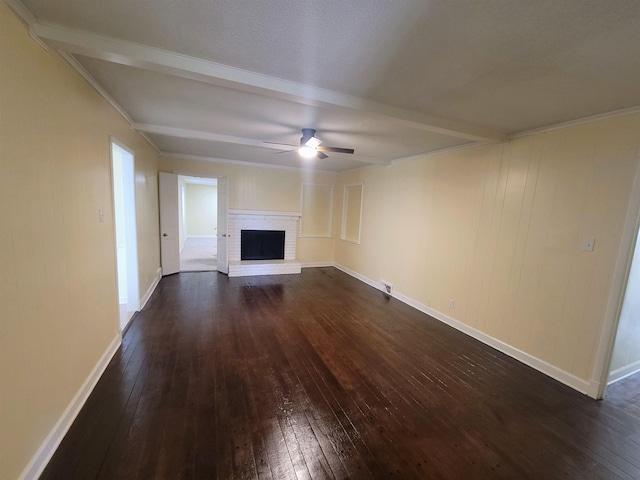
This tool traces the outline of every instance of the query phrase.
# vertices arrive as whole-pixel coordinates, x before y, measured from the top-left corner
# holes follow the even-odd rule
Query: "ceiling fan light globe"
[[[298,149],[298,154],[304,158],[311,158],[315,157],[317,153],[315,148],[314,148],[310,146],[304,145]]]

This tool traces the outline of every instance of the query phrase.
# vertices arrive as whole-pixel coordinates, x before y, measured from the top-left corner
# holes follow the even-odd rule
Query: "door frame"
[[[140,296],[138,250],[137,213],[137,208],[135,196],[135,155],[134,151],[114,137],[109,135],[109,150],[110,164],[112,217],[116,279],[116,303],[118,307],[118,326],[121,333],[125,332],[133,317],[133,313],[140,309]],[[123,202],[130,208],[125,208],[125,245],[127,258],[126,262],[127,290],[127,313],[131,315],[124,323],[121,317],[119,287],[121,282],[118,259],[117,217],[115,199],[114,151],[114,146],[130,155],[131,165],[126,169],[131,171],[129,190],[125,187]],[[124,181],[126,182],[125,167],[123,163],[122,168]]]
[[[591,385],[593,390],[588,393],[599,400],[604,398],[606,391],[616,337],[617,333],[636,244],[640,227],[640,151],[636,156],[636,169],[631,193],[628,205],[621,237],[612,275],[612,280],[607,301],[604,317],[599,338]]]
[[[226,274],[228,273],[228,251],[225,252],[224,259],[221,260],[220,250],[221,238],[227,238],[227,231],[222,232],[220,228],[221,216],[225,221],[225,229],[228,222],[228,212],[229,208],[228,204],[229,184],[229,177],[226,175],[218,175],[220,176],[196,173],[192,173],[173,170],[172,171],[163,173],[169,173],[177,176],[207,178],[212,179],[216,179],[218,187],[217,191],[218,199],[218,213],[217,248],[218,255],[217,262],[218,266],[217,271]],[[220,184],[226,184],[226,200],[224,203],[224,215],[220,215],[221,211],[220,192]],[[161,230],[159,235],[162,235]]]

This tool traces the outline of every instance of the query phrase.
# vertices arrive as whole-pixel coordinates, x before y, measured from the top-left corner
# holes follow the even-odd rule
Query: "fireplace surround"
[[[298,222],[301,215],[299,212],[264,211],[248,210],[229,210],[228,219],[228,243],[229,277],[278,274],[295,274],[301,272],[301,263],[296,260],[296,253]],[[282,259],[258,259],[242,260],[242,230],[249,231],[284,232],[284,254]]]

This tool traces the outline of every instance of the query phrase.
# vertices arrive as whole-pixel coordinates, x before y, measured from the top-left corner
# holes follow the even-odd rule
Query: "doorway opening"
[[[187,181],[183,178],[185,185],[183,196],[181,192],[179,175],[160,171],[158,177],[160,221],[160,247],[162,272],[163,276],[175,274],[181,271],[181,249],[185,257],[184,247],[187,239],[187,224],[185,212],[188,208]],[[208,178],[190,177],[196,182],[212,185],[215,179],[217,207],[215,211],[216,218],[213,232],[217,232],[217,238],[210,238],[211,229],[202,237],[209,238],[210,245],[215,245],[215,256],[211,250],[206,255],[206,271],[215,270],[221,273],[228,274],[227,241],[228,177]],[[204,271],[186,267],[183,271]]]
[[[612,296],[608,310],[613,314],[607,317],[609,324],[601,337],[598,361],[603,362],[604,366],[600,372],[597,398],[606,399],[615,404],[636,403],[640,392],[640,222],[640,169],[636,169],[633,187],[622,236],[621,248],[615,265],[616,283],[614,287],[617,297]]]
[[[640,243],[637,238],[640,233],[636,232],[636,243],[634,249],[618,323],[616,335],[609,368],[608,385],[618,382],[632,376],[640,376]]]
[[[135,192],[135,173],[133,152],[111,139],[111,157],[115,235],[119,313],[119,324],[121,332],[125,330],[134,314],[140,307],[136,219]]]
[[[217,271],[218,253],[218,180],[214,178],[193,177],[180,175],[178,178],[179,190],[178,202],[179,222],[180,271]]]

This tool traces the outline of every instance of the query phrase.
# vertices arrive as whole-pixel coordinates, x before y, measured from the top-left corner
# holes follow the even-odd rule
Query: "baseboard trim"
[[[637,373],[640,372],[640,360],[623,367],[617,369],[611,372],[608,378],[607,385],[610,385],[614,383]]]
[[[139,313],[139,311],[135,311],[132,315],[127,322],[125,326],[121,330],[121,335],[124,339],[124,337],[131,326],[134,320],[137,316]]]
[[[119,333],[113,340],[61,416],[18,478],[20,480],[37,480],[42,473],[85,403],[100,378],[120,346],[121,342],[121,337]]]
[[[394,290],[392,297],[436,319],[509,356],[560,382],[580,392],[593,398],[597,398],[598,382],[582,380],[574,375],[484,333],[437,310],[427,306]],[[377,289],[384,292],[383,284],[370,279],[348,268],[338,264],[333,264],[336,268]]]
[[[326,267],[332,267],[335,265],[331,262],[310,262],[306,263],[302,263],[302,268],[307,268]]]
[[[140,310],[142,310],[146,305],[162,277],[162,269],[158,267],[156,277],[142,298],[140,302]]]
[[[362,275],[357,272],[338,264],[334,264],[335,268],[340,270],[373,287],[377,289],[382,291],[383,287],[380,282],[376,282]]]

